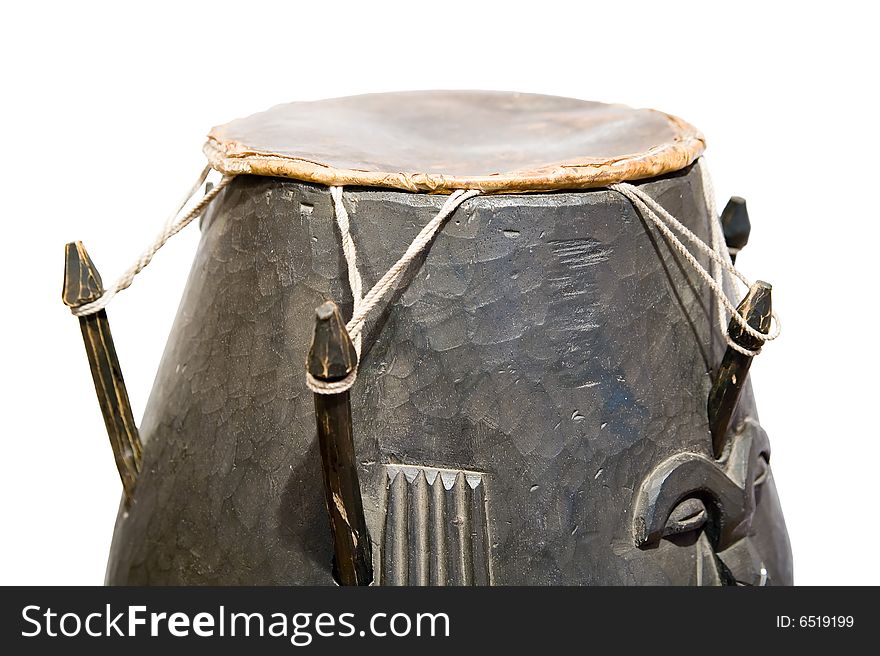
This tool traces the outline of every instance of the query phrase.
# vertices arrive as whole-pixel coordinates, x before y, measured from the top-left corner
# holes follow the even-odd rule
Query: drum
[[[791,584],[791,552],[769,462],[770,451],[744,370],[757,347],[734,321],[721,333],[716,294],[679,245],[712,242],[716,222],[702,160],[704,137],[686,122],[661,112],[529,94],[419,91],[286,104],[212,130],[205,149],[211,167],[226,176],[201,217],[201,241],[141,426],[124,504],[117,521],[106,578],[108,584],[301,584],[446,585]],[[754,313],[769,321],[769,285],[756,284],[738,311],[751,325]],[[655,222],[638,198],[651,200],[696,237],[675,240]],[[686,252],[706,271],[720,261],[717,250],[694,248]],[[397,277],[376,299],[365,295],[397,265]],[[349,319],[371,301],[373,306],[354,330]],[[739,303],[732,286],[721,278],[729,303]]]

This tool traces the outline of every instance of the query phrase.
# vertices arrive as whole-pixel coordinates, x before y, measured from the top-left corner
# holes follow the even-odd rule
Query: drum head
[[[312,102],[289,103],[212,129],[204,149],[213,167],[224,173],[281,176],[328,185],[369,186],[444,193],[463,188],[505,193],[599,187],[622,181],[648,178],[680,170],[692,163],[705,150],[704,138],[695,128],[678,118],[658,111],[541,95],[482,91],[425,91],[364,95]]]

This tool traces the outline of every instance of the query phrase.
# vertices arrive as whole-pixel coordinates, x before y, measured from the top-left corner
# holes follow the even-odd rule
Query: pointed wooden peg
[[[722,455],[730,422],[736,407],[754,356],[745,355],[728,346],[722,360],[709,395],[707,407],[714,454],[717,459]],[[752,328],[766,334],[770,331],[772,315],[771,285],[762,281],[756,281],[737,308],[739,313]],[[728,329],[728,334],[735,343],[746,349],[754,351],[760,349],[762,341],[746,333],[738,322],[731,318]]]
[[[105,309],[91,314],[78,317],[95,388],[119,474],[122,481],[126,504],[130,503],[141,464],[142,449],[137,427],[134,421],[129,400]],[[74,308],[98,299],[104,291],[100,275],[81,242],[72,242],[65,245],[65,271],[62,299],[65,305]]]
[[[369,585],[373,579],[371,545],[365,519],[354,450],[350,395],[347,390],[336,394],[314,394],[318,441],[321,455],[325,497],[334,545],[334,576],[341,585]],[[358,362],[356,351],[335,304],[328,302],[316,309],[314,336],[307,362],[307,371],[319,382],[336,382],[344,379],[356,369]]]
[[[76,307],[97,300],[104,292],[102,280],[85,248],[80,241],[65,244],[65,274],[61,300],[69,307]]]
[[[731,259],[735,263],[737,254],[748,244],[751,226],[745,199],[737,196],[732,196],[725,207],[721,215],[721,223],[725,240]]]
[[[338,381],[344,379],[357,368],[358,360],[356,350],[349,336],[337,307],[334,303],[328,301],[316,309],[316,317],[313,341],[309,352],[308,369],[312,376],[323,381]]]

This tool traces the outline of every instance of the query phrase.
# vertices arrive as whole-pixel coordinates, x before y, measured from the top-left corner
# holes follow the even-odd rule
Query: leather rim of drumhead
[[[431,173],[370,171],[341,168],[296,157],[252,150],[242,152],[239,145],[224,142],[215,135],[216,129],[209,135],[203,149],[211,166],[220,173],[233,175],[246,174],[289,178],[329,186],[357,186],[399,189],[413,192],[448,193],[460,189],[474,189],[491,193],[514,193],[597,188],[620,182],[652,178],[684,169],[701,156],[705,149],[705,138],[695,127],[673,115],[657,112],[667,119],[675,134],[673,139],[643,152],[609,159],[599,159],[573,163],[561,163],[533,169],[478,176],[447,175]]]

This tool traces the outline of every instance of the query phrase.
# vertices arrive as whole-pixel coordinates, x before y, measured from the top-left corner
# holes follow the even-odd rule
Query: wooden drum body
[[[789,542],[771,473],[766,435],[759,426],[750,388],[739,401],[726,453],[715,459],[707,421],[707,395],[726,343],[717,333],[711,294],[659,232],[622,195],[607,188],[477,196],[458,210],[366,327],[359,375],[351,394],[360,482],[377,584],[791,584]],[[330,539],[315,434],[313,398],[303,379],[315,307],[332,298],[349,317],[353,303],[328,188],[322,184],[254,174],[235,177],[202,219],[200,245],[141,427],[143,462],[130,507],[119,514],[107,575],[109,584],[332,584]],[[391,266],[443,203],[445,196],[349,185],[344,195],[367,288]],[[706,242],[709,220],[697,164],[636,183]]]

